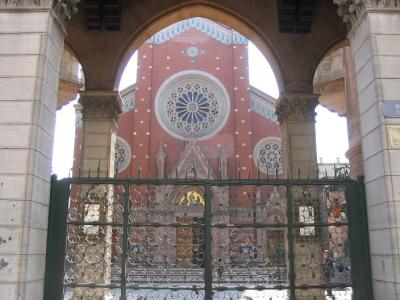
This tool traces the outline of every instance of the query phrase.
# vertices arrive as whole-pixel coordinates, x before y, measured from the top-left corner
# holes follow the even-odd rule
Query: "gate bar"
[[[291,185],[287,185],[286,188],[287,213],[287,229],[288,249],[289,271],[289,284],[290,296],[290,300],[296,300],[295,290],[296,292],[295,285],[295,273],[294,256],[294,252],[293,247],[294,249],[293,238],[293,217],[292,198],[292,194]]]
[[[123,202],[124,201],[123,205],[124,209],[123,216],[123,237],[122,254],[121,277],[121,300],[126,299],[126,281],[127,276],[126,271],[126,266],[128,251],[128,227],[127,225],[129,221],[129,211],[130,207],[129,202],[130,192],[129,188],[130,188],[129,184],[124,185],[124,187],[125,191],[124,192]]]
[[[211,186],[207,184],[205,187],[205,220],[204,218],[205,226],[205,261],[204,268],[205,290],[205,300],[212,300],[212,252],[211,254],[212,248],[212,237],[211,216],[212,212],[211,197]]]

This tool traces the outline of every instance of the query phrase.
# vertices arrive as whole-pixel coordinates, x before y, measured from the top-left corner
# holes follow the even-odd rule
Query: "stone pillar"
[[[115,149],[117,122],[118,115],[121,113],[121,105],[122,101],[118,92],[92,91],[80,92],[80,97],[79,102],[82,106],[83,136],[83,140],[81,162],[81,170],[82,176],[97,176],[98,172],[100,177],[113,177],[115,172],[114,167]]]
[[[117,122],[118,116],[121,112],[121,99],[119,93],[114,91],[86,91],[80,93],[79,103],[82,107],[82,124],[83,138],[81,164],[81,176],[104,177],[110,177],[114,176],[115,147]],[[110,284],[111,278],[112,236],[112,226],[102,226],[90,228],[84,232],[84,238],[78,238],[75,252],[77,263],[74,270],[75,281],[80,284]],[[114,187],[110,185],[81,185],[79,190],[80,200],[78,205],[98,205],[98,217],[97,222],[113,222],[113,204],[118,198],[114,197]],[[79,211],[85,211],[85,207],[79,207]],[[78,290],[74,296],[82,296]],[[87,299],[100,299],[100,297],[90,297]],[[93,261],[99,262],[93,265]]]
[[[317,178],[317,164],[315,130],[315,108],[318,103],[318,95],[314,94],[284,94],[280,96],[276,105],[276,109],[281,130],[282,143],[284,167],[284,174],[289,176],[289,178]],[[297,285],[308,284],[324,284],[321,281],[321,260],[322,246],[317,233],[301,236],[301,234],[295,230],[293,244],[294,260],[294,264],[296,276],[295,281]],[[318,190],[312,187],[292,187],[293,201],[293,214],[295,219],[299,220],[299,209],[302,207],[309,207],[318,205]],[[313,290],[296,291],[296,299],[301,300],[307,300],[311,299],[320,300],[326,300],[322,290],[315,289]],[[319,207],[313,207],[312,209],[315,213]],[[310,230],[311,227],[306,227],[300,230]]]
[[[318,103],[318,95],[314,94],[284,94],[279,97],[276,106],[276,110],[281,131],[284,167],[284,176],[289,176],[289,178],[298,178],[300,172],[300,178],[316,178],[317,174],[316,142],[315,139],[315,108]]]
[[[359,111],[360,117],[363,160],[367,201],[373,288],[374,299],[400,299],[400,150],[400,112],[396,106],[400,107],[400,2],[396,0],[356,1],[352,0],[338,1],[339,7],[338,11],[348,25],[357,82]],[[389,113],[393,118],[384,117]]]
[[[0,221],[0,299],[26,299],[35,300],[43,299],[43,290],[45,263],[52,150],[60,64],[65,34],[64,29],[65,16],[71,13],[72,6],[68,3],[62,11],[60,1],[54,1],[53,6],[51,1],[0,1],[0,210],[2,214]]]
[[[357,92],[357,82],[355,76],[354,63],[352,57],[351,47],[347,46],[343,49],[344,78],[346,105],[346,111],[348,134],[349,148],[345,155],[349,159],[350,167],[350,174],[351,178],[355,179],[359,176],[363,175],[362,153],[360,129],[359,112]]]

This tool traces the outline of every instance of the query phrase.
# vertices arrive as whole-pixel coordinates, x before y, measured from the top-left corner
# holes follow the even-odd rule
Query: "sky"
[[[337,162],[338,158],[342,162],[348,162],[344,154],[348,148],[346,117],[340,117],[320,105],[316,108],[316,130],[317,152],[318,162],[321,157],[324,163],[330,163]],[[73,163],[73,154],[75,134],[75,112],[74,105],[78,101],[76,100],[57,111],[56,122],[52,172],[60,178],[68,177]],[[253,43],[249,42],[249,80],[251,85],[276,98],[279,96],[278,86],[273,72],[269,64],[263,55]],[[135,52],[126,67],[120,82],[119,89],[120,90],[136,82],[137,60],[137,52]]]

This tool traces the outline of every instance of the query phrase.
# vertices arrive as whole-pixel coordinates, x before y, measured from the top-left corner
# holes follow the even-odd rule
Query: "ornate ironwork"
[[[45,299],[286,299],[328,299],[332,293],[337,299],[358,299],[356,272],[360,272],[360,266],[355,267],[352,258],[359,264],[361,258],[350,255],[362,247],[357,241],[355,226],[350,220],[358,208],[360,183],[349,180],[230,180],[146,179],[101,179],[79,178],[53,182],[50,212],[49,237],[46,277],[53,275],[54,283],[50,290],[47,283]],[[57,260],[64,269],[57,268]],[[54,248],[61,249],[55,256]],[[59,225],[61,230],[54,234]]]

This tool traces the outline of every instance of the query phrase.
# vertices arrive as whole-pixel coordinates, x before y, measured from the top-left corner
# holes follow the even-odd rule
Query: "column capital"
[[[117,120],[119,115],[122,111],[121,108],[122,104],[122,100],[120,95],[118,91],[84,91],[80,93],[80,97],[79,102],[82,106],[82,116],[83,120],[92,119],[112,119]]]
[[[54,12],[62,27],[65,29],[66,23],[70,18],[71,20],[72,15],[76,14],[78,10],[77,5],[81,0],[4,0],[0,2],[0,9],[6,9],[10,10],[15,9],[15,10],[22,9],[32,9],[30,10],[39,9],[50,9]]]
[[[351,29],[357,22],[361,17],[366,10],[382,10],[393,9],[400,10],[400,0],[333,0],[333,2],[339,6],[337,11],[338,15],[343,18],[343,22],[347,25],[348,29]]]
[[[318,96],[319,95],[315,94],[285,93],[280,96],[275,105],[276,111],[278,118],[280,125],[286,121],[314,121],[315,113],[315,108],[318,104]]]

